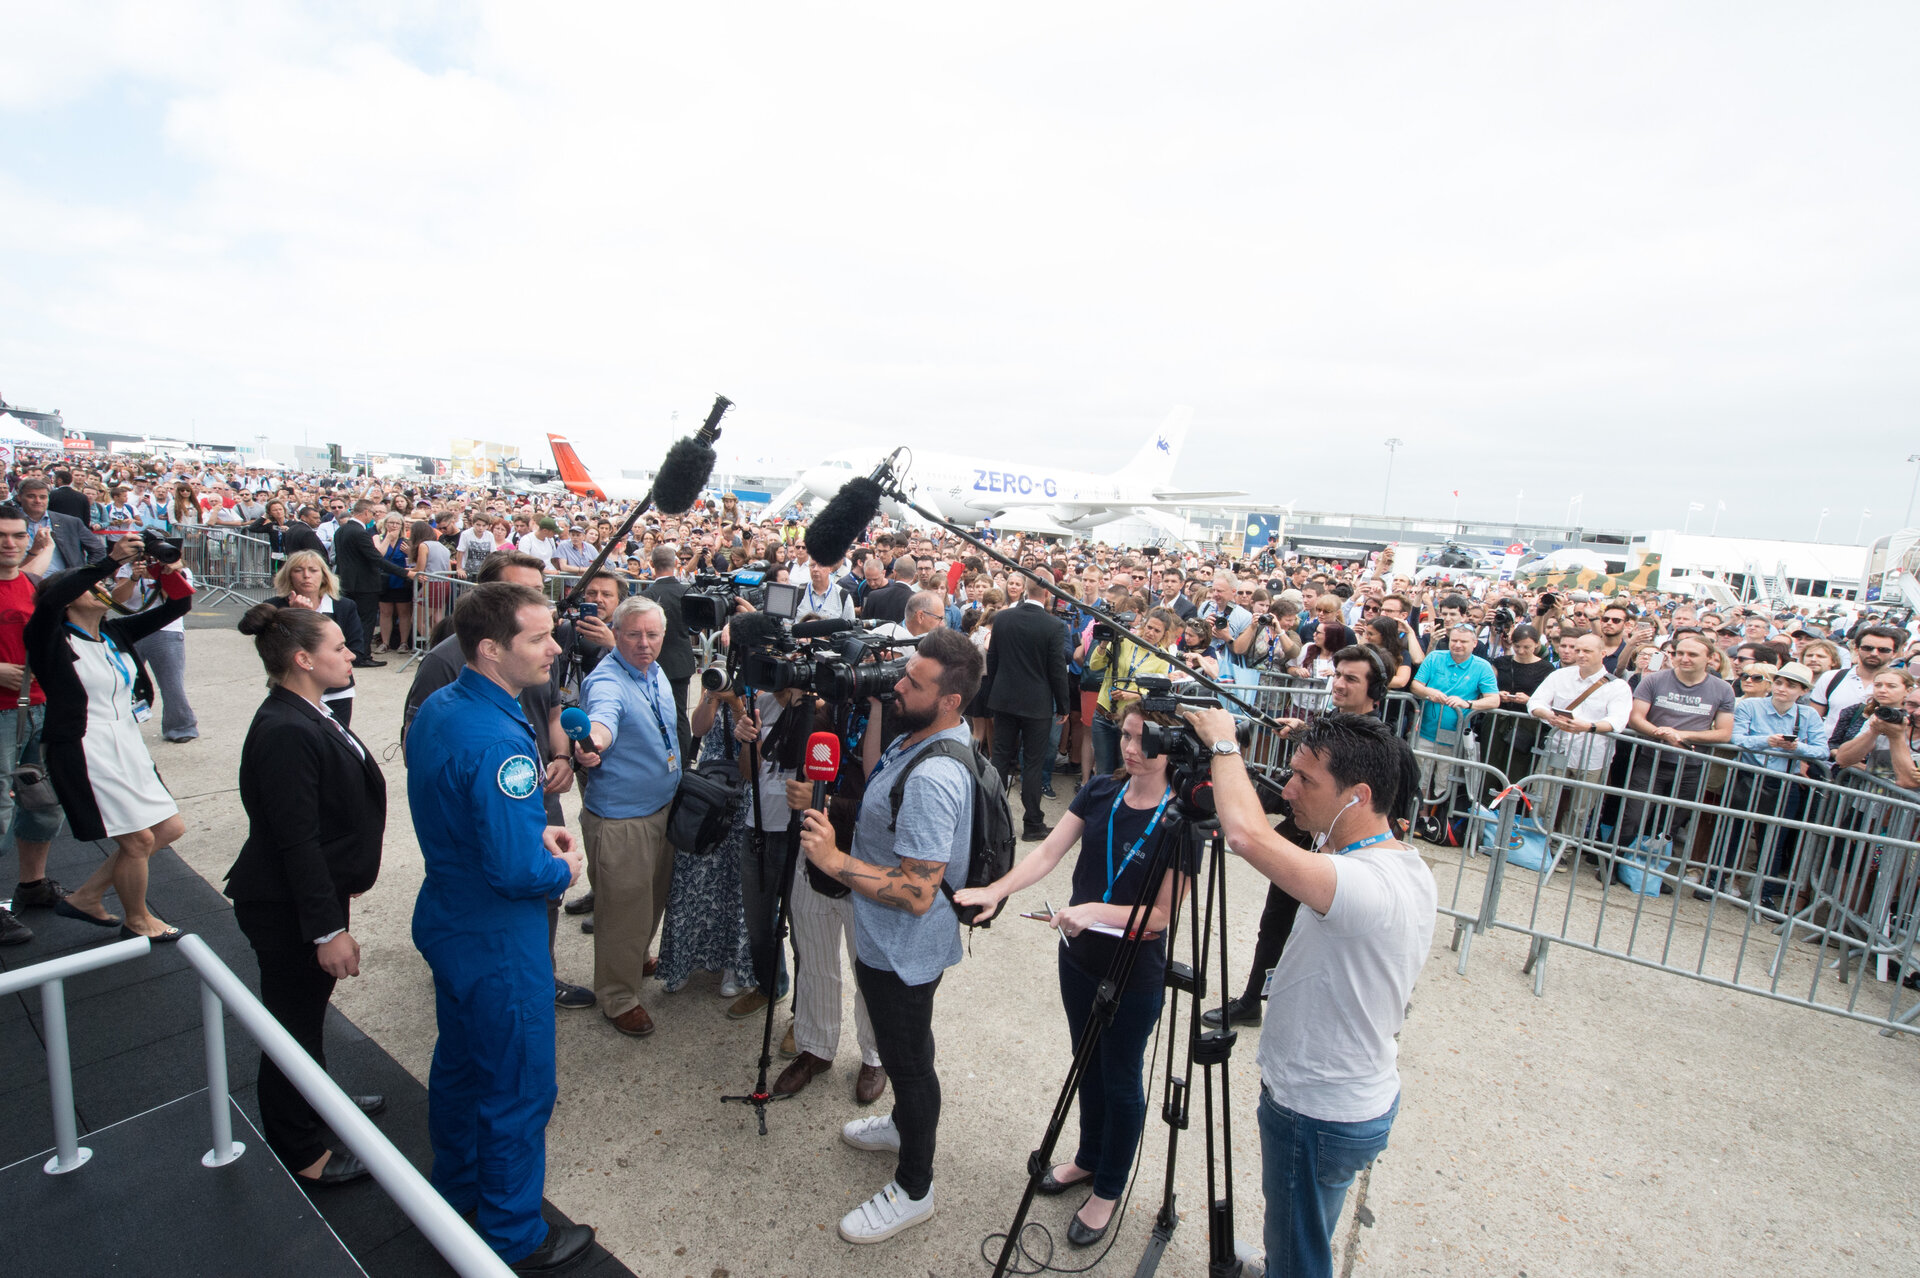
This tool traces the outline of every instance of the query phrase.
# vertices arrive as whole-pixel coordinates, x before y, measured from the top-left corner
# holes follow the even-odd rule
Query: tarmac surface
[[[1401,1039],[1402,1104],[1389,1149],[1348,1200],[1335,1272],[1350,1275],[1751,1274],[1809,1267],[1865,1275],[1913,1275],[1920,1166],[1919,1066],[1914,1039],[1559,947],[1544,998],[1534,998],[1521,937],[1493,931],[1474,939],[1467,975],[1457,975],[1444,917]],[[682,992],[648,997],[659,1032],[645,1040],[624,1039],[595,1011],[559,1013],[559,1101],[548,1135],[547,1196],[637,1274],[686,1276],[986,1274],[982,1241],[1010,1221],[1070,1058],[1047,929],[1012,916],[973,939],[971,956],[947,974],[935,1007],[943,1106],[932,1221],[880,1246],[852,1247],[837,1238],[835,1220],[890,1179],[892,1160],[845,1146],[838,1127],[865,1112],[851,1098],[857,1059],[849,1007],[836,1065],[795,1099],[769,1107],[764,1138],[750,1109],[717,1100],[753,1084],[761,1022],[727,1020],[714,975],[697,975]],[[396,657],[386,669],[361,671],[354,726],[382,760],[391,794],[382,877],[355,907],[363,976],[340,983],[334,1005],[423,1082],[435,1037],[430,977],[408,936],[420,865],[398,747],[399,712],[411,675]],[[188,824],[176,850],[201,876],[218,885],[246,832],[236,788],[237,753],[265,682],[230,608],[191,617],[187,668],[201,739],[169,746],[148,726],[153,751]],[[1246,1030],[1226,1073],[1236,1234],[1256,1244],[1262,1234],[1254,1042]],[[1148,1128],[1131,1203],[1095,1273],[1133,1273],[1164,1185],[1168,1129],[1157,1117],[1167,1049],[1155,1041]],[[1182,1134],[1174,1181],[1181,1218],[1160,1272],[1192,1276],[1207,1271],[1206,1169],[1197,1078],[1192,1129]],[[1264,885],[1243,863],[1229,859],[1229,984],[1243,982]],[[1082,1195],[1037,1200],[1032,1217],[1052,1231],[1058,1265],[1080,1270],[1102,1253],[1069,1248],[1064,1228]],[[562,979],[589,981],[592,939],[563,919],[557,956]],[[1010,904],[1008,913],[1066,890],[1060,873]],[[1454,857],[1429,848],[1446,899]],[[1062,812],[1073,782],[1063,775],[1049,813]],[[1055,1161],[1070,1156],[1077,1120],[1070,1119]]]

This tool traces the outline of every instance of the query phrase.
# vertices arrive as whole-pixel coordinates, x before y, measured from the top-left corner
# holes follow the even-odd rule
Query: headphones
[[[1384,704],[1388,695],[1391,673],[1387,670],[1385,657],[1370,644],[1356,643],[1353,647],[1358,647],[1369,665],[1369,671],[1367,683],[1369,699],[1379,706]],[[1336,663],[1341,658],[1335,654]]]

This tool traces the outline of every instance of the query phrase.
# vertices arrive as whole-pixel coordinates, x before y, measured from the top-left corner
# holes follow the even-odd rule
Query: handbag
[[[11,775],[14,800],[23,809],[34,812],[46,812],[60,809],[61,804],[42,761],[27,762],[25,758],[31,731],[30,715],[31,675],[27,662],[23,656],[19,699],[16,714],[17,723],[15,765]]]
[[[729,773],[737,777],[736,765],[730,760],[719,759],[706,762],[682,773],[669,813],[666,838],[672,846],[691,855],[705,855],[714,851],[725,839],[732,825],[736,809],[744,791],[744,785],[728,780]]]

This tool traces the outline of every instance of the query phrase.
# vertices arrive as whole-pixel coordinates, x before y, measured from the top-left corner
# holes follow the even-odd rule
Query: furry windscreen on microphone
[[[837,564],[879,511],[883,493],[878,483],[868,477],[856,476],[848,479],[810,524],[805,535],[805,544],[812,561],[829,565]]]
[[[671,515],[682,514],[691,509],[711,475],[717,459],[714,449],[684,436],[671,446],[654,478],[652,492],[654,505],[660,512]]]
[[[780,620],[763,612],[739,613],[729,621],[729,650],[736,654],[753,648],[775,644],[783,638],[784,628]]]

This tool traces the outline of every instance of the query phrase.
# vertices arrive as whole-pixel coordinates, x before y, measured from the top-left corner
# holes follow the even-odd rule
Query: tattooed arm
[[[904,858],[896,869],[867,864],[838,849],[824,813],[809,809],[801,834],[801,847],[814,866],[872,901],[916,915],[924,915],[940,896],[940,884],[947,867],[946,863]]]

